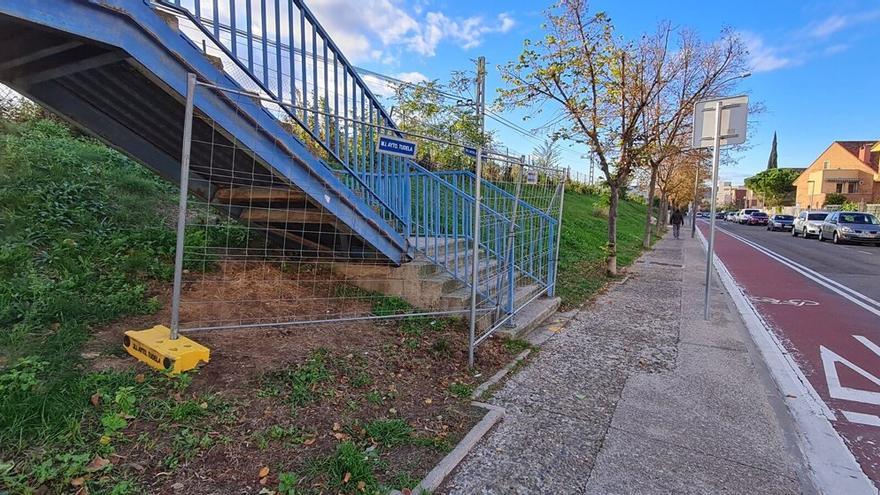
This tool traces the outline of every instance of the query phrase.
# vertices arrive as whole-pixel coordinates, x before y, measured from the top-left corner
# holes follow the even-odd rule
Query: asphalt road
[[[739,235],[776,253],[811,269],[835,281],[880,302],[880,248],[872,245],[835,245],[829,242],[820,242],[815,238],[792,237],[789,232],[769,232],[762,226],[751,226],[719,221],[715,226]]]

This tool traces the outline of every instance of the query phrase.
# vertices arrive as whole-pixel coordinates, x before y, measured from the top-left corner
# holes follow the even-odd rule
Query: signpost
[[[412,141],[398,137],[386,136],[379,136],[378,147],[378,151],[387,154],[404,157],[405,158],[416,158],[417,144],[413,141]]]
[[[472,158],[476,158],[477,156],[477,150],[476,148],[468,147],[464,147],[464,154]]]
[[[711,282],[711,270],[714,252],[716,201],[718,182],[718,174],[721,146],[741,144],[745,142],[746,134],[748,107],[748,96],[739,96],[699,102],[695,104],[693,148],[705,148],[712,147],[713,151],[712,174],[712,184],[710,202],[710,225],[705,282],[704,307],[704,319],[709,320],[709,298]]]
[[[526,179],[526,183],[530,185],[536,185],[538,182],[538,172],[533,170],[528,170],[530,171],[527,171]]]

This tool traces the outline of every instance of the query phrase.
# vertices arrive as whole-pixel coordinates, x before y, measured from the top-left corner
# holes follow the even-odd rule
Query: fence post
[[[506,325],[509,329],[515,327],[513,312],[515,308],[515,265],[514,258],[515,252],[516,224],[519,204],[522,193],[522,187],[523,173],[525,165],[525,157],[522,156],[516,183],[515,194],[508,233],[507,246],[507,251],[504,256],[508,281],[507,293],[508,299],[508,305],[507,312],[510,316],[507,321]],[[496,313],[496,317],[500,317],[501,302],[501,296],[499,293],[498,298],[498,309]]]
[[[560,191],[559,210],[557,219],[554,257],[552,266],[553,274],[549,285],[548,296],[552,298],[555,292],[556,281],[558,277],[558,262],[560,247],[562,229],[565,186],[566,181],[570,172],[570,167],[568,167],[559,187]]]
[[[188,73],[182,148],[180,188],[174,271],[171,318],[171,339],[176,340],[179,335],[181,290],[187,209],[189,174],[191,146],[193,107],[196,79],[196,74]]]
[[[480,239],[481,201],[482,146],[477,147],[477,155],[475,171],[474,204],[474,216],[472,226],[473,237],[470,305],[468,344],[468,366],[473,367],[474,363],[476,320],[476,312],[478,280]]]

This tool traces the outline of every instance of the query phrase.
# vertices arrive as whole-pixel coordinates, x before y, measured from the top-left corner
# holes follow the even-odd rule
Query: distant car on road
[[[741,224],[746,224],[750,215],[761,210],[755,209],[741,209],[737,215],[736,221]]]
[[[724,220],[726,215],[726,213],[722,211],[723,212],[717,212],[715,218],[719,220]]]
[[[792,236],[796,237],[800,235],[807,238],[814,235],[818,236],[822,224],[828,215],[828,212],[822,211],[805,211],[800,213],[794,221],[792,232]]]
[[[781,214],[778,214],[771,216],[767,225],[767,230],[774,231],[780,230],[781,231],[787,231],[793,229],[794,220],[794,216]]]
[[[766,213],[761,211],[757,211],[750,214],[747,218],[745,223],[749,225],[768,225],[769,221],[769,215]]]
[[[731,212],[727,212],[725,216],[725,221],[732,222],[736,221],[737,213],[738,212],[732,211]]]
[[[822,224],[818,236],[820,242],[830,238],[834,244],[839,244],[848,242],[869,243],[880,247],[880,221],[872,214],[856,212],[832,212]]]

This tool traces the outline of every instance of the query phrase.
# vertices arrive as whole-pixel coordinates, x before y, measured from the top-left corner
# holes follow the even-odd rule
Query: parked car
[[[816,234],[817,237],[821,229],[821,226],[829,213],[825,211],[804,211],[799,214],[793,223],[792,236],[796,237],[801,234],[805,239]]]
[[[719,220],[724,220],[726,213],[722,211],[723,212],[716,212],[716,216],[715,218]]]
[[[755,209],[741,209],[737,215],[736,221],[741,224],[745,224],[752,213],[757,212],[761,210]]]
[[[749,225],[768,225],[769,221],[769,215],[766,213],[761,211],[757,211],[750,214],[747,218],[745,223]]]
[[[737,213],[738,212],[732,211],[731,212],[727,212],[725,216],[725,221],[732,222],[736,221]]]
[[[771,216],[767,225],[767,230],[774,231],[780,230],[781,231],[787,231],[793,229],[794,220],[794,216],[790,215],[776,214]]]
[[[818,236],[820,242],[830,238],[836,245],[848,242],[870,243],[880,247],[880,221],[872,214],[856,212],[832,212],[822,224]]]

